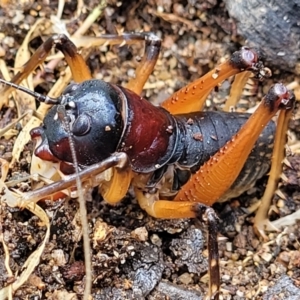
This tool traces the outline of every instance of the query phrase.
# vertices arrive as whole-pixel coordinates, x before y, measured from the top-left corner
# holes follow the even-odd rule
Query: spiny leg
[[[28,76],[31,72],[37,68],[37,66],[43,63],[53,47],[59,50],[63,53],[72,73],[73,79],[77,82],[81,82],[92,78],[84,59],[78,52],[77,48],[67,36],[63,34],[55,35],[47,39],[36,51],[33,55],[17,74],[13,78],[10,82],[18,84]],[[125,33],[121,35],[103,35],[97,38],[91,38],[92,46],[95,46],[99,44],[103,45],[106,42],[111,45],[124,43],[131,44],[135,43],[138,41],[145,40],[145,52],[141,62],[136,72],[136,78],[129,81],[128,88],[139,94],[142,92],[143,87],[154,67],[158,58],[160,52],[161,40],[152,33]],[[6,85],[1,92],[7,96],[12,91],[12,87]],[[81,38],[85,40],[86,36]]]
[[[279,230],[268,220],[268,213],[271,203],[273,197],[278,186],[279,181],[282,170],[282,165],[285,155],[285,147],[287,136],[288,125],[293,111],[291,106],[290,110],[281,111],[277,122],[277,126],[274,145],[271,168],[266,188],[259,207],[254,219],[254,228],[257,234],[260,234],[267,241],[267,237],[264,230]]]
[[[263,98],[262,102],[258,108],[249,118],[235,136],[228,142],[197,171],[183,187],[176,196],[175,201],[198,201],[199,198],[202,203],[210,206],[215,202],[229,189],[236,179],[244,165],[255,143],[263,129],[279,109],[289,109],[293,106],[294,98],[293,94],[286,89],[282,84],[275,84],[270,90],[267,95]]]
[[[259,74],[263,68],[263,65],[258,55],[254,50],[245,47],[238,51],[233,53],[230,59],[206,74],[175,93],[162,103],[162,107],[163,107],[173,114],[189,113],[201,110],[207,97],[213,88],[226,79],[243,71],[250,70]]]
[[[218,219],[213,209],[203,204],[199,203],[185,201],[185,202],[168,201],[159,199],[158,195],[154,194],[145,194],[141,189],[135,189],[135,193],[140,206],[143,209],[150,215],[155,218],[168,219],[197,218],[202,222],[206,224],[208,228],[208,241],[209,263],[209,274],[210,282],[209,286],[208,299],[219,300],[220,280],[219,257],[217,237],[218,229]]]

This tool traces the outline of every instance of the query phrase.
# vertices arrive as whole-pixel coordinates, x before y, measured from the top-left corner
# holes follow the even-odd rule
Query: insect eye
[[[65,107],[67,110],[70,109],[76,109],[76,103],[73,101],[69,101],[71,102],[66,103]]]
[[[77,136],[81,136],[85,135],[90,131],[91,125],[91,121],[90,116],[89,116],[86,114],[81,114],[74,122],[71,129],[73,134]]]

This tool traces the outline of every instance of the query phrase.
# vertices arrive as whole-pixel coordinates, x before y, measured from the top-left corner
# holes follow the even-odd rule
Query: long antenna
[[[30,89],[5,80],[0,78],[0,83],[5,84],[3,85],[9,86],[26,93],[32,96],[37,100],[44,103],[49,104],[58,104],[59,102],[59,100],[55,98],[52,98],[30,90]]]
[[[58,117],[64,125],[66,131],[68,135],[69,144],[76,176],[76,184],[78,195],[79,206],[80,216],[81,214],[82,230],[84,247],[84,251],[86,278],[86,285],[85,289],[89,294],[91,290],[92,269],[91,260],[90,246],[88,234],[89,230],[88,229],[89,227],[87,219],[87,211],[86,206],[84,201],[84,197],[82,185],[79,174],[78,160],[77,157],[73,138],[73,134],[71,131],[69,121],[67,117],[65,107],[62,105],[58,105],[57,110]]]

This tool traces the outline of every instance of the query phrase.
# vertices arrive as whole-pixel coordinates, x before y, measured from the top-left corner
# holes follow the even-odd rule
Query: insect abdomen
[[[228,141],[235,135],[248,118],[250,114],[242,113],[210,112],[199,112],[188,114],[175,116],[182,132],[182,140],[183,146],[182,155],[177,162],[177,167],[181,169],[189,168],[192,173],[196,171]],[[256,143],[239,176],[233,184],[231,188],[221,200],[225,200],[229,198],[236,197],[249,188],[260,178],[267,172],[270,166],[274,140],[275,126],[274,122],[270,122],[263,131]],[[185,184],[182,181],[180,185]]]

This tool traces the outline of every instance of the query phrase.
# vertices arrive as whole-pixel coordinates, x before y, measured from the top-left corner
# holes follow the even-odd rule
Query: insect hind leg
[[[256,213],[254,221],[254,228],[257,234],[261,235],[265,240],[268,240],[264,230],[274,230],[276,231],[280,230],[273,225],[268,218],[268,214],[272,199],[274,194],[277,188],[282,170],[282,163],[284,159],[285,155],[285,146],[287,138],[287,133],[289,121],[294,110],[290,109],[289,110],[281,111],[278,119],[276,132],[273,152],[272,159],[271,168],[266,188],[259,207]]]
[[[205,224],[208,229],[208,241],[209,263],[209,272],[210,284],[207,299],[219,300],[220,281],[219,260],[219,256],[217,236],[218,230],[218,218],[212,208],[203,204],[199,203],[185,201],[179,202],[175,201],[159,200],[157,194],[145,194],[141,189],[135,189],[135,193],[140,206],[150,215],[156,218],[169,219],[192,218],[196,218]]]

